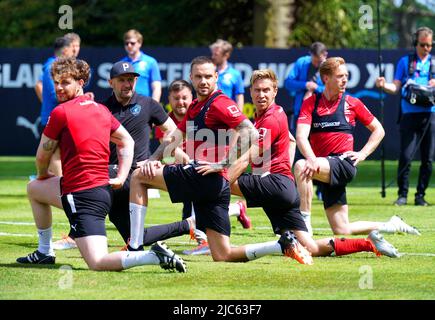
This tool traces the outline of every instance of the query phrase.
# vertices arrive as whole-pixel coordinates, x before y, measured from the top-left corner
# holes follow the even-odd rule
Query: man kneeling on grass
[[[47,180],[47,186],[57,187],[52,183],[59,183],[59,179],[48,172],[48,165],[55,149],[59,146],[61,154],[63,177],[61,183],[61,200],[63,208],[69,220],[71,231],[82,256],[90,269],[100,271],[121,270],[140,265],[159,265],[163,268],[186,272],[186,267],[182,259],[169,250],[164,243],[158,242],[152,245],[149,251],[133,252],[122,251],[109,254],[105,226],[105,218],[112,204],[112,190],[122,187],[132,163],[134,143],[131,137],[122,125],[116,120],[105,106],[96,103],[83,94],[83,87],[89,78],[89,66],[85,61],[72,59],[60,59],[52,65],[52,76],[54,80],[57,98],[60,103],[52,113],[43,134],[36,154],[37,180]],[[31,200],[32,211],[38,231],[39,241],[38,249],[26,256],[16,259],[19,264],[55,264],[55,257],[52,245],[52,227],[50,203],[52,199],[43,203]],[[108,166],[110,151],[109,144],[110,140],[117,145],[119,164],[119,169],[116,177],[109,180]],[[47,190],[47,196],[57,193]]]

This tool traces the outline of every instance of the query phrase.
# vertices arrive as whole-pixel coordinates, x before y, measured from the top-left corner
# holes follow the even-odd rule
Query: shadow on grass
[[[73,270],[90,270],[87,268],[80,268],[74,267],[69,264],[61,264],[57,263],[53,264],[22,264],[14,262],[9,264],[5,263],[1,263],[0,265],[0,269],[2,267],[10,268],[29,269],[59,269],[62,267],[68,266],[69,267]]]

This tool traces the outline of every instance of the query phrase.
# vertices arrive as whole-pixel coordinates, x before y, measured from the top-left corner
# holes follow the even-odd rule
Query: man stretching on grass
[[[156,242],[149,251],[133,252],[124,251],[108,253],[105,225],[105,218],[111,207],[112,201],[112,189],[121,188],[127,177],[133,161],[134,141],[125,129],[104,106],[96,103],[83,95],[83,87],[89,78],[89,66],[85,61],[72,59],[60,59],[51,66],[57,98],[61,103],[52,113],[43,133],[36,155],[37,180],[50,180],[56,183],[60,182],[62,206],[68,218],[73,236],[82,256],[90,269],[98,271],[117,271],[141,265],[159,265],[163,268],[186,272],[186,267],[183,261],[162,243]],[[39,241],[38,250],[16,260],[19,264],[55,264],[55,257],[52,248],[52,218],[49,203],[57,200],[50,199],[44,203],[31,201],[32,210],[38,231]],[[111,140],[117,145],[119,169],[115,178],[109,179],[108,166],[110,151],[109,144]],[[63,178],[53,177],[47,169],[57,145],[60,149]],[[48,197],[52,196],[56,197],[56,193],[48,192]]]
[[[250,92],[255,109],[255,126],[260,133],[258,148],[255,144],[251,149],[251,153],[246,153],[234,163],[230,170],[231,193],[243,197],[247,200],[248,207],[262,207],[271,222],[274,233],[282,235],[280,242],[284,239],[298,239],[293,241],[296,248],[285,253],[301,263],[308,264],[312,263],[311,257],[304,254],[304,247],[314,256],[328,256],[333,253],[338,256],[364,251],[370,252],[395,258],[399,256],[399,252],[376,231],[371,232],[368,239],[347,239],[329,238],[313,240],[308,231],[299,209],[299,198],[291,168],[295,152],[295,138],[289,133],[287,117],[282,107],[275,104],[275,98],[277,93],[278,83],[275,73],[270,69],[253,71]],[[252,249],[247,252],[249,259],[255,259],[269,253],[276,245],[272,240],[269,247],[262,244],[258,245],[250,245]],[[252,173],[243,173],[250,162],[252,169]]]
[[[295,210],[291,210],[289,223],[285,225],[273,221],[273,226],[279,228],[280,240],[246,245],[234,248],[230,244],[230,225],[228,215],[228,207],[230,195],[228,168],[233,180],[247,167],[241,169],[240,163],[246,164],[250,159],[251,152],[256,149],[258,132],[251,123],[226,96],[222,95],[216,88],[217,76],[216,67],[208,57],[196,57],[191,64],[191,79],[198,96],[189,109],[186,117],[175,132],[165,137],[162,144],[143,166],[135,170],[132,176],[130,193],[131,209],[138,215],[145,214],[148,202],[147,195],[147,188],[157,188],[168,191],[172,202],[192,201],[195,208],[197,224],[206,230],[211,254],[214,261],[244,262],[256,259],[268,254],[283,254],[294,259],[303,264],[313,264],[311,254],[297,240],[291,229],[301,230],[301,236],[317,255],[327,255],[334,251],[329,239],[324,239],[320,246],[303,238],[307,228],[297,210],[297,194],[292,184],[294,192],[290,195],[281,194],[279,200],[276,196],[272,201],[291,202]],[[242,144],[242,157],[231,166],[227,158],[219,159],[219,154],[232,160],[232,154],[218,152],[218,147],[225,147],[225,140],[215,136],[206,130],[199,133],[202,129],[216,130],[234,128],[239,132],[242,142],[252,142],[249,150]],[[357,251],[379,251],[390,256],[398,256],[397,251],[383,239],[366,240],[361,238],[359,243],[350,241],[335,251],[345,254]],[[188,135],[187,143],[189,144],[189,137],[193,139],[193,149],[185,148],[194,161],[189,165],[162,165],[157,159],[162,159],[164,152],[171,153],[171,147],[178,146],[181,142],[185,131]],[[284,147],[286,155],[281,157],[282,162],[289,162],[285,168],[290,169],[287,119],[284,119],[285,127],[283,127],[286,141]],[[272,106],[276,92],[276,77],[275,86],[270,88],[273,99],[261,103],[264,108]],[[214,161],[207,158],[207,153]],[[319,247],[316,253],[314,246]],[[202,140],[208,134],[208,139]]]
[[[384,137],[384,128],[360,100],[345,94],[348,76],[348,72],[343,57],[329,58],[320,65],[320,75],[325,86],[324,92],[315,94],[303,102],[297,126],[297,144],[305,159],[297,161],[295,165],[295,174],[299,193],[301,197],[301,210],[308,228],[312,232],[310,219],[313,188],[312,180],[318,180],[320,184],[325,211],[332,230],[335,234],[347,235],[354,234],[368,234],[374,230],[386,233],[392,233],[399,232],[420,235],[418,230],[408,225],[398,216],[394,216],[387,222],[379,222],[363,221],[349,222],[346,194],[346,186],[356,175],[356,166],[367,158],[376,148]],[[354,151],[353,140],[353,133],[357,119],[372,132],[367,142],[360,151]]]

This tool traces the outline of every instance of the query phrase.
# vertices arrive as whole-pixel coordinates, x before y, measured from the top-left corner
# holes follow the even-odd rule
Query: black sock
[[[190,230],[189,222],[186,220],[176,222],[162,225],[158,225],[147,228],[144,229],[144,246],[148,246],[158,241],[182,235],[189,234]]]

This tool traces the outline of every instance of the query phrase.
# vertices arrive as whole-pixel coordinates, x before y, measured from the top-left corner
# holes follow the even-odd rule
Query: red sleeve
[[[212,104],[208,112],[208,116],[206,119],[208,125],[212,122],[218,126],[226,129],[228,128],[233,129],[237,127],[243,120],[247,119],[245,115],[241,112],[237,105],[230,99],[224,96],[223,95],[221,99],[217,98]]]
[[[111,134],[117,130],[120,126],[121,125],[119,121],[111,114]]]
[[[186,133],[186,124],[189,112],[189,109],[186,115],[177,126],[178,129],[184,133]]]
[[[162,130],[157,126],[155,128],[155,135],[154,135],[156,139],[159,139],[163,138],[164,134]]]
[[[259,133],[259,138],[258,143],[261,155],[264,151],[265,151],[270,149],[272,144],[273,144],[276,139],[278,134],[279,134],[279,124],[278,120],[274,117],[270,117],[265,121],[263,122],[259,128],[257,128]]]
[[[314,108],[315,101],[316,95],[313,95],[303,101],[300,112],[299,117],[297,121],[297,124],[301,123],[311,125],[312,121],[312,115]]]
[[[66,127],[66,117],[64,108],[61,106],[57,106],[59,107],[54,108],[50,115],[47,123],[44,129],[43,134],[50,138],[50,139],[58,141],[60,137],[60,134],[64,127]]]
[[[368,109],[360,99],[350,97],[352,98],[348,100],[350,105],[351,104],[355,113],[355,118],[359,121],[365,126],[369,125],[373,120],[375,118],[374,116]]]

